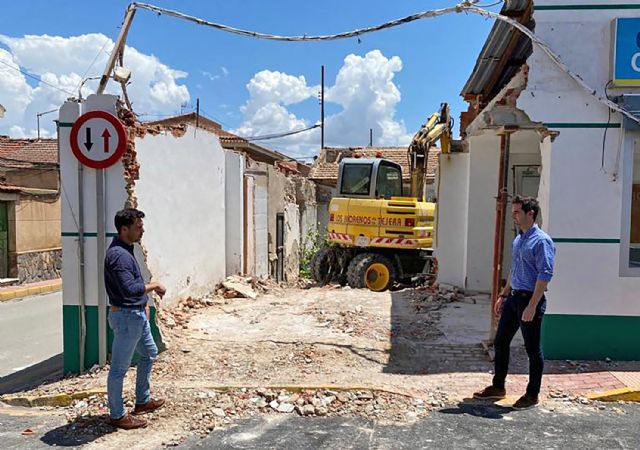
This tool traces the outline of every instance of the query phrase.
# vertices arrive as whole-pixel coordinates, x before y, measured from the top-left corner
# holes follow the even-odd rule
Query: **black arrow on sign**
[[[86,141],[84,144],[87,149],[87,151],[90,151],[93,145],[93,143],[91,140],[91,128],[87,127],[86,130]]]

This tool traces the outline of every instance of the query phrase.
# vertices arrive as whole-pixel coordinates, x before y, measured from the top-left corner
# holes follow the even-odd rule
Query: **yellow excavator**
[[[448,103],[442,103],[439,111],[432,114],[412,139],[407,155],[411,172],[410,192],[404,197],[401,166],[383,158],[344,158],[339,164],[339,173],[336,196],[330,201],[327,240],[330,245],[318,251],[311,260],[311,271],[313,279],[321,285],[333,281],[356,288],[367,288],[373,291],[384,291],[396,283],[412,281],[423,281],[432,275],[435,264],[432,248],[434,228],[435,203],[426,202],[426,180],[429,149],[439,140],[443,154],[449,152],[451,140],[451,119]]]

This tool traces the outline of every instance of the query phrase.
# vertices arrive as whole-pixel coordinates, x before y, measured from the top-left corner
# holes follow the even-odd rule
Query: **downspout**
[[[497,317],[495,313],[495,307],[501,287],[504,247],[504,235],[506,216],[506,212],[508,197],[508,177],[510,150],[510,136],[517,128],[505,126],[500,133],[501,140],[500,147],[499,177],[498,184],[498,192],[496,198],[496,214],[494,240],[491,306],[491,324],[489,340],[493,342],[497,327]]]

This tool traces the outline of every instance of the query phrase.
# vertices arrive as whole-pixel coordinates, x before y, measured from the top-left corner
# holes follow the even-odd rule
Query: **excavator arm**
[[[450,111],[448,103],[441,103],[440,110],[432,114],[427,121],[414,136],[408,150],[409,164],[411,172],[411,189],[410,196],[416,198],[420,201],[425,201],[425,189],[429,149],[440,139],[441,153],[448,153],[450,149],[452,121],[451,122]]]

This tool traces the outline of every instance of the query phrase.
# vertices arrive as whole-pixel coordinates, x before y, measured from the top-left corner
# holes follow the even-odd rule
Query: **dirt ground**
[[[261,287],[266,292],[255,299],[234,297],[224,290],[203,299],[188,299],[172,310],[160,309],[159,315],[167,350],[159,355],[153,370],[152,395],[167,398],[167,407],[149,417],[149,428],[125,433],[113,430],[107,423],[106,397],[101,393],[75,402],[64,410],[69,422],[63,431],[92,448],[153,448],[176,445],[193,433],[204,435],[215,428],[231,425],[237,418],[260,414],[298,414],[303,416],[358,415],[390,423],[416,420],[432,410],[460,400],[490,382],[492,365],[480,342],[487,337],[489,300],[485,296],[465,297],[454,292],[443,292],[432,289],[409,289],[380,293],[334,286],[284,289],[271,285]],[[105,387],[107,368],[95,369],[90,373],[40,387],[36,394],[66,392]],[[132,406],[135,369],[131,369],[124,384],[128,405]],[[526,373],[526,356],[516,348],[513,365],[516,372]]]

